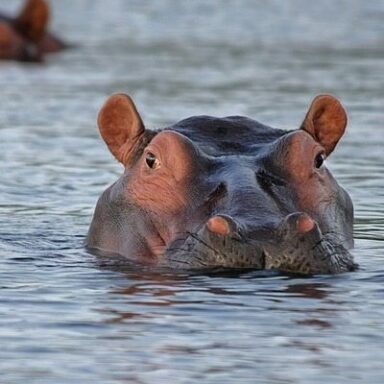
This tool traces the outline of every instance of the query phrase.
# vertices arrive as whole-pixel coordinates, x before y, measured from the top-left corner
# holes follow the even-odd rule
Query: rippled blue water
[[[191,1],[55,0],[52,28],[79,47],[48,59],[44,66],[0,62],[0,383],[325,383],[382,383],[384,379],[384,204],[384,131],[384,3],[380,1],[326,1]],[[349,132],[327,164],[353,197],[356,211],[355,256],[361,270],[343,275],[294,278],[250,272],[235,276],[142,273],[134,270],[116,270],[105,267],[82,247],[97,197],[106,186],[115,180],[121,171],[99,138],[95,124],[97,112],[107,95],[120,90],[132,94],[148,127],[162,126],[193,114],[231,115],[244,114],[276,127],[297,128],[314,94],[328,92],[338,96],[349,111]],[[0,0],[0,9],[13,12],[21,2]]]

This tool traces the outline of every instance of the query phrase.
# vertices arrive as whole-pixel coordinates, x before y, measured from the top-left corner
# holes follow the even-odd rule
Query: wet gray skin
[[[348,249],[353,243],[351,226],[347,221],[352,219],[352,204],[347,193],[334,182],[334,188],[341,188],[330,203],[330,207],[338,201],[338,210],[328,208],[321,219],[323,232],[317,222],[306,232],[302,233],[297,228],[297,221],[310,217],[303,212],[287,213],[290,209],[295,212],[294,203],[288,197],[293,193],[287,185],[273,185],[263,166],[262,165],[256,178],[259,187],[255,188],[253,181],[249,189],[256,188],[247,196],[241,192],[248,187],[244,185],[245,177],[240,175],[240,180],[234,175],[232,183],[227,182],[227,188],[232,187],[232,193],[226,190],[223,183],[220,199],[223,206],[219,208],[220,202],[216,205],[216,210],[230,225],[230,233],[224,236],[211,231],[206,224],[178,239],[168,248],[162,260],[162,265],[184,268],[196,268],[200,269],[216,267],[237,268],[277,269],[288,272],[312,274],[317,273],[337,273],[353,270],[355,265]],[[241,210],[235,209],[242,201]],[[238,158],[232,160],[237,163],[242,161]],[[253,173],[254,166],[247,168]],[[260,212],[259,217],[251,213]],[[247,205],[254,199],[252,206]],[[275,183],[284,183],[281,179]],[[269,178],[263,182],[262,177]]]
[[[161,131],[146,131],[131,99],[124,95],[114,95],[106,102],[99,115],[100,132],[112,153],[125,167],[125,172],[119,180],[104,192],[98,202],[88,236],[87,244],[90,249],[115,253],[148,265],[181,269],[232,268],[276,269],[287,272],[311,274],[320,273],[336,273],[354,270],[356,266],[348,249],[353,248],[353,206],[348,194],[336,181],[324,164],[324,160],[334,149],[345,130],[347,118],[343,107],[334,97],[327,95],[318,96],[310,107],[300,129],[288,131],[271,128],[245,117],[216,118],[207,116],[199,116],[186,119]]]

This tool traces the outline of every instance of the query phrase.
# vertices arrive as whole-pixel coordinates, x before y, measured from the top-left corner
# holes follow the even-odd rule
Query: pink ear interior
[[[347,122],[347,115],[345,110],[339,101],[334,97],[330,95],[318,95],[313,101],[302,124],[301,128],[311,134],[315,140],[319,142],[324,148],[328,156],[334,149],[340,139],[344,134]]]
[[[126,165],[135,146],[145,132],[145,129],[140,116],[132,100],[128,95],[122,94],[115,94],[110,97],[103,106],[98,115],[98,124],[100,132],[111,153],[115,156],[117,160]]]

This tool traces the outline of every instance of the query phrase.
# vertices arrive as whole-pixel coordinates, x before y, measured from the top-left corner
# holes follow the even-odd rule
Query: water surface
[[[384,234],[384,131],[384,3],[380,1],[234,1],[191,1],[55,0],[52,28],[79,47],[49,58],[43,66],[0,62],[0,383],[280,383],[382,383],[384,379],[384,270],[383,266]],[[148,128],[160,127],[194,114],[228,115],[245,114],[275,127],[298,128],[313,96],[324,91],[339,96],[349,113],[349,131],[327,164],[351,195],[355,204],[355,260],[361,265],[358,272],[340,275],[302,278],[247,272],[235,275],[159,274],[128,269],[107,268],[82,248],[97,197],[122,171],[99,138],[95,122],[98,109],[109,94],[120,91],[132,94]],[[21,2],[0,0],[0,9],[14,11]]]

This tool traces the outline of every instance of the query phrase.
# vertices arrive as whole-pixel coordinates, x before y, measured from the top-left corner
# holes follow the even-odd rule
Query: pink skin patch
[[[229,224],[226,219],[220,216],[214,216],[208,220],[206,224],[208,229],[212,232],[220,235],[225,236],[229,235],[230,231],[230,229]]]
[[[310,231],[314,228],[315,224],[314,220],[312,218],[305,214],[303,214],[297,219],[296,224],[297,231],[302,234],[304,234]]]

